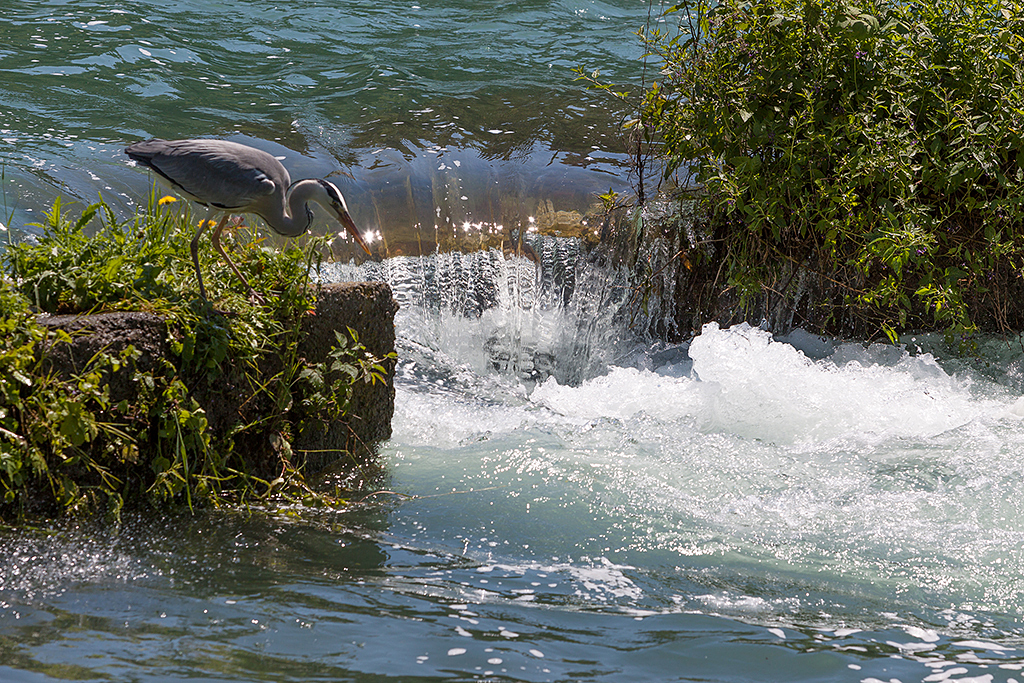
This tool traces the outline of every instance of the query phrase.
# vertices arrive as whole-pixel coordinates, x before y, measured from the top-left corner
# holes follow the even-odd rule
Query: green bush
[[[199,250],[213,301],[231,311],[225,314],[199,298],[189,248],[195,222],[190,213],[153,200],[145,211],[122,223],[101,200],[73,218],[58,200],[35,236],[9,245],[1,257],[12,280],[0,278],[0,519],[57,514],[72,510],[120,512],[122,505],[246,503],[284,494],[310,496],[300,471],[291,461],[290,439],[308,421],[339,420],[347,410],[353,383],[384,380],[385,369],[350,333],[351,340],[339,337],[328,368],[308,364],[296,354],[302,319],[315,304],[316,291],[308,275],[326,242],[320,239],[279,251],[263,248],[259,241],[226,240],[240,269],[272,305],[258,305],[211,249]],[[73,341],[69,333],[40,326],[36,312],[79,314],[122,310],[149,311],[163,316],[171,358],[158,358],[154,368],[142,370],[136,362],[140,353],[130,346],[117,353],[98,352],[81,370],[55,372],[49,358],[55,348]],[[223,399],[236,408],[234,422],[211,426],[203,406]],[[132,401],[111,399],[110,378],[127,371],[135,391]]]
[[[660,27],[640,34],[651,55],[660,62],[660,79],[646,90],[634,126],[659,147],[667,176],[680,175],[704,186],[711,248],[691,250],[690,259],[713,260],[704,268],[719,277],[714,286],[747,299],[774,293],[792,297],[796,271],[816,273],[821,288],[844,306],[821,325],[841,332],[847,326],[885,331],[891,339],[907,328],[937,327],[952,333],[1024,327],[1019,278],[1024,259],[1024,171],[1021,166],[1024,129],[1024,19],[1020,3],[994,0],[827,1],[803,0],[699,0],[673,7]]]

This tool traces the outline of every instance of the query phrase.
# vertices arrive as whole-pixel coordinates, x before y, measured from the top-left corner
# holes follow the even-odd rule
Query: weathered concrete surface
[[[335,343],[335,329],[347,337],[349,327],[356,331],[359,340],[371,354],[379,358],[395,351],[395,336],[394,319],[398,306],[388,285],[380,282],[330,283],[322,288],[314,315],[307,317],[303,324],[304,335],[299,347],[299,355],[316,364],[327,362],[330,350]],[[347,421],[324,425],[324,429],[297,435],[293,449],[306,463],[307,471],[315,472],[337,459],[340,450],[364,455],[377,442],[390,438],[395,396],[394,381],[394,361],[385,363],[388,380],[384,383],[358,383],[354,387]]]
[[[38,316],[39,323],[53,330],[61,329],[73,337],[71,344],[53,343],[42,352],[52,371],[65,376],[80,374],[99,352],[116,356],[131,344],[140,354],[134,363],[108,375],[111,401],[131,400],[135,395],[134,370],[145,372],[166,361],[178,366],[178,358],[171,353],[169,338],[178,335],[161,315],[139,312],[117,312],[93,315]],[[322,288],[315,313],[304,320],[298,355],[315,364],[326,362],[335,340],[335,329],[347,337],[349,327],[356,331],[360,341],[373,356],[382,357],[395,350],[394,316],[398,308],[386,283],[330,283]],[[390,437],[394,405],[394,362],[387,362],[387,382],[355,385],[346,421],[326,424],[293,437],[293,465],[303,465],[310,474],[337,460],[345,450],[365,459],[376,443]],[[189,390],[203,408],[211,429],[222,434],[236,424],[256,421],[261,411],[274,409],[268,399],[250,400],[253,391],[244,385],[244,370],[225,372],[214,388],[201,383]],[[237,450],[246,454],[258,472],[271,449],[270,435],[248,432],[235,438]],[[280,360],[271,356],[260,363],[268,377],[279,370]]]
[[[162,316],[143,312],[115,312],[92,315],[41,315],[36,319],[40,324],[52,330],[63,330],[72,336],[72,344],[52,343],[43,352],[52,370],[64,376],[80,374],[88,368],[90,362],[100,353],[117,356],[131,344],[140,354],[137,360],[117,372],[109,374],[110,397],[113,402],[131,398],[136,394],[132,378],[136,369],[142,372],[151,371],[160,360],[171,358],[166,320]]]

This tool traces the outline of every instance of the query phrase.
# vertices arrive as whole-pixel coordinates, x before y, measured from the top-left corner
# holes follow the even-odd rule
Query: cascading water
[[[325,280],[370,279],[388,282],[400,307],[399,317],[400,341],[410,353],[417,347],[444,354],[451,362],[460,363],[482,377],[492,373],[522,380],[528,388],[553,377],[559,384],[572,385],[605,372],[610,361],[633,350],[630,334],[624,335],[618,318],[630,292],[625,277],[588,265],[582,257],[578,239],[532,236],[525,241],[532,259],[522,256],[508,256],[497,250],[468,253],[440,253],[427,257],[400,257],[358,266],[334,263],[325,265],[320,277]]]
[[[630,333],[626,277],[584,264],[571,243],[537,237],[532,244],[538,262],[491,253],[447,254],[341,271],[347,276],[387,279],[403,306],[398,322],[402,348],[395,438],[385,448],[395,481],[422,496],[452,497],[449,503],[405,503],[390,531],[423,550],[455,552],[519,587],[495,593],[469,579],[453,589],[459,602],[530,601],[588,611],[610,609],[647,617],[671,613],[717,615],[766,628],[781,640],[796,638],[798,650],[835,652],[853,681],[873,679],[856,673],[872,667],[881,680],[959,680],[1012,680],[1021,654],[1019,617],[1024,606],[1024,484],[1019,465],[1024,449],[1021,402],[1011,377],[995,382],[963,368],[948,370],[930,354],[821,339],[797,331],[781,342],[760,328],[708,325],[690,344],[673,347],[650,343]],[[575,586],[567,597],[562,581]]]
[[[213,511],[167,520],[138,519],[115,530],[0,533],[0,680],[29,681],[90,677],[145,681],[203,678],[219,670],[227,680],[820,681],[1024,681],[1024,483],[1020,348],[992,344],[987,372],[940,363],[929,353],[827,340],[796,332],[782,342],[760,328],[707,326],[688,345],[664,346],[633,335],[626,278],[587,264],[572,241],[532,236],[528,242],[535,260],[489,252],[393,258],[382,263],[325,267],[322,277],[388,280],[401,304],[394,436],[380,448],[381,475],[350,511],[269,515]]]

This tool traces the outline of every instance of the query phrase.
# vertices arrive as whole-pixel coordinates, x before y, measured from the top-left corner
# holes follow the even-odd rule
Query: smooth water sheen
[[[5,175],[2,222],[18,227],[39,217],[58,192],[87,203],[102,197],[125,214],[146,199],[150,177],[129,165],[122,148],[138,138],[225,137],[262,147],[282,158],[294,177],[328,176],[340,186],[360,227],[396,243],[400,251],[432,237],[433,230],[469,224],[508,227],[510,221],[523,222],[548,200],[556,211],[584,210],[597,192],[628,187],[623,171],[622,113],[611,98],[587,90],[570,69],[580,64],[598,69],[623,84],[639,82],[641,49],[633,35],[659,7],[643,0],[561,0],[554,2],[426,2],[303,0],[256,2],[245,0],[87,0],[6,0],[0,20],[0,161]]]
[[[323,277],[386,280],[400,301],[395,430],[348,511],[206,511],[164,519],[127,518],[119,528],[0,531],[0,681],[609,681],[1024,681],[1024,345],[993,342],[976,362],[954,362],[933,339],[912,340],[906,348],[841,343],[797,333],[781,340],[760,329],[706,327],[689,345],[669,346],[635,338],[634,293],[617,273],[584,266],[574,240],[529,238],[531,261],[492,251],[399,256],[378,263],[330,266]],[[603,67],[621,80],[636,78],[638,50],[627,33],[647,20],[648,6],[634,0],[410,4],[326,1],[9,1],[0,17],[0,128],[7,206],[17,227],[50,205],[56,187],[89,202],[97,192],[124,210],[141,200],[150,180],[127,165],[119,150],[136,137],[222,135],[258,143],[284,156],[296,175],[336,173],[360,224],[410,234],[425,220],[451,226],[500,222],[550,200],[557,211],[578,208],[592,190],[623,187],[615,115],[569,78],[577,61]]]

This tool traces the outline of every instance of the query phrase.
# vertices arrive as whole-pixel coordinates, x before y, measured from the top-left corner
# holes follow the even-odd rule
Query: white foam
[[[579,387],[563,387],[553,377],[537,387],[531,395],[532,401],[564,416],[583,419],[604,418],[629,418],[641,412],[665,420],[678,420],[695,414],[707,403],[706,390],[700,383],[685,377],[671,377],[647,370],[612,367],[607,375],[589,380]]]
[[[610,418],[625,419],[641,414],[667,421],[688,420],[703,431],[730,433],[741,437],[788,444],[817,442],[840,438],[927,438],[962,426],[978,418],[999,416],[1015,410],[1024,416],[1024,402],[1017,409],[1003,391],[988,399],[976,396],[972,381],[948,375],[929,354],[914,357],[895,349],[896,362],[890,366],[881,365],[872,356],[878,352],[851,345],[842,347],[828,359],[812,361],[791,345],[775,341],[769,333],[744,324],[725,330],[710,322],[690,345],[689,353],[693,361],[692,377],[674,377],[635,368],[610,368],[607,375],[592,379],[577,387],[560,386],[552,377],[535,389],[530,400],[561,415],[578,419]]]
[[[743,324],[724,331],[711,322],[691,344],[689,353],[694,362],[693,371],[701,380],[721,388],[708,408],[712,421],[718,428],[745,436],[787,443],[829,439],[854,434],[874,433],[890,438],[933,436],[1005,409],[1009,399],[981,400],[972,391],[972,382],[947,375],[930,355],[912,357],[897,349],[897,363],[888,367],[873,361],[867,349],[844,347],[825,360],[814,362],[790,345],[775,341],[769,333]]]

